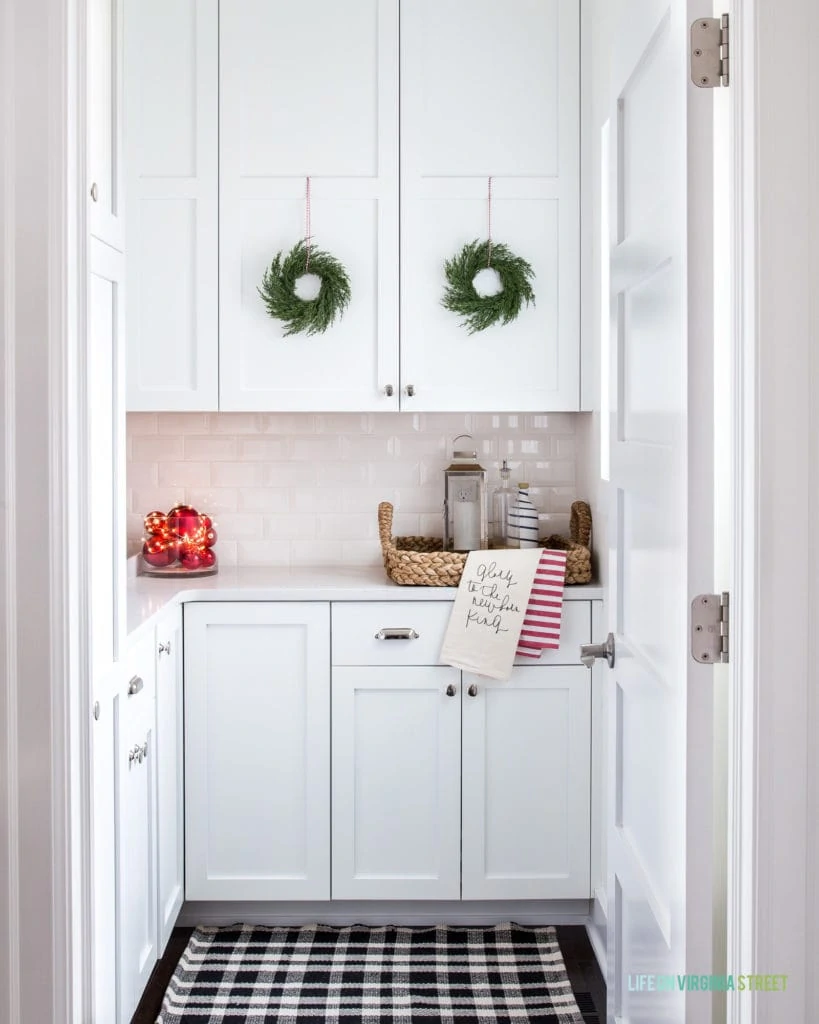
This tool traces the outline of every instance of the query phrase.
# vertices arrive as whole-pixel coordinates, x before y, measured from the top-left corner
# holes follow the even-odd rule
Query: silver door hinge
[[[713,594],[701,594],[693,599],[691,609],[691,654],[697,662],[706,664],[725,663],[729,662],[729,594],[725,591],[721,595]]]
[[[729,85],[729,14],[724,14],[719,18],[701,18],[691,24],[691,77],[694,84],[701,88],[715,88]]]

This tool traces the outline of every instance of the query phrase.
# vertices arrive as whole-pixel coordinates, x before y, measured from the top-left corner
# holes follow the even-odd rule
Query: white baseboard
[[[587,934],[604,980],[607,980],[607,901],[605,892],[601,890],[596,890],[594,899],[591,908],[591,914],[586,923]]]
[[[185,902],[177,923],[181,926],[208,925],[228,925],[238,923],[297,926],[317,922],[334,925],[364,924],[373,925],[399,924],[424,926],[443,922],[455,925],[490,925],[512,920],[523,925],[588,925],[591,908],[590,900],[559,900],[555,901],[375,901],[214,902],[206,901]]]

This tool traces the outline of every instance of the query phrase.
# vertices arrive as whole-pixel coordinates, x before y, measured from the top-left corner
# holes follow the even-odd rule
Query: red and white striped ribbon
[[[560,640],[566,560],[566,552],[544,549],[537,568],[519,639],[517,651],[517,656],[538,659],[543,649],[558,649]]]

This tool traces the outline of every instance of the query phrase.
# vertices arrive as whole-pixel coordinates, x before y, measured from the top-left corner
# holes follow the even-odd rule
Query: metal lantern
[[[489,547],[487,504],[487,472],[478,463],[476,450],[454,450],[452,464],[444,471],[445,483],[444,522],[444,550],[463,551],[485,549]],[[473,439],[468,435],[460,435],[454,439],[455,445],[462,438]]]

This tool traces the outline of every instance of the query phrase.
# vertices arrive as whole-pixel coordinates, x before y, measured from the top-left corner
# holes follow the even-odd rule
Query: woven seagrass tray
[[[383,501],[378,507],[378,524],[384,564],[388,577],[399,585],[432,586],[458,586],[467,557],[466,553],[443,551],[441,538],[409,536],[394,538],[392,534],[393,504]],[[589,583],[592,577],[590,543],[592,521],[589,505],[583,501],[575,501],[571,507],[570,538],[553,535],[540,541],[542,547],[567,551],[567,557],[565,581],[567,585]]]

